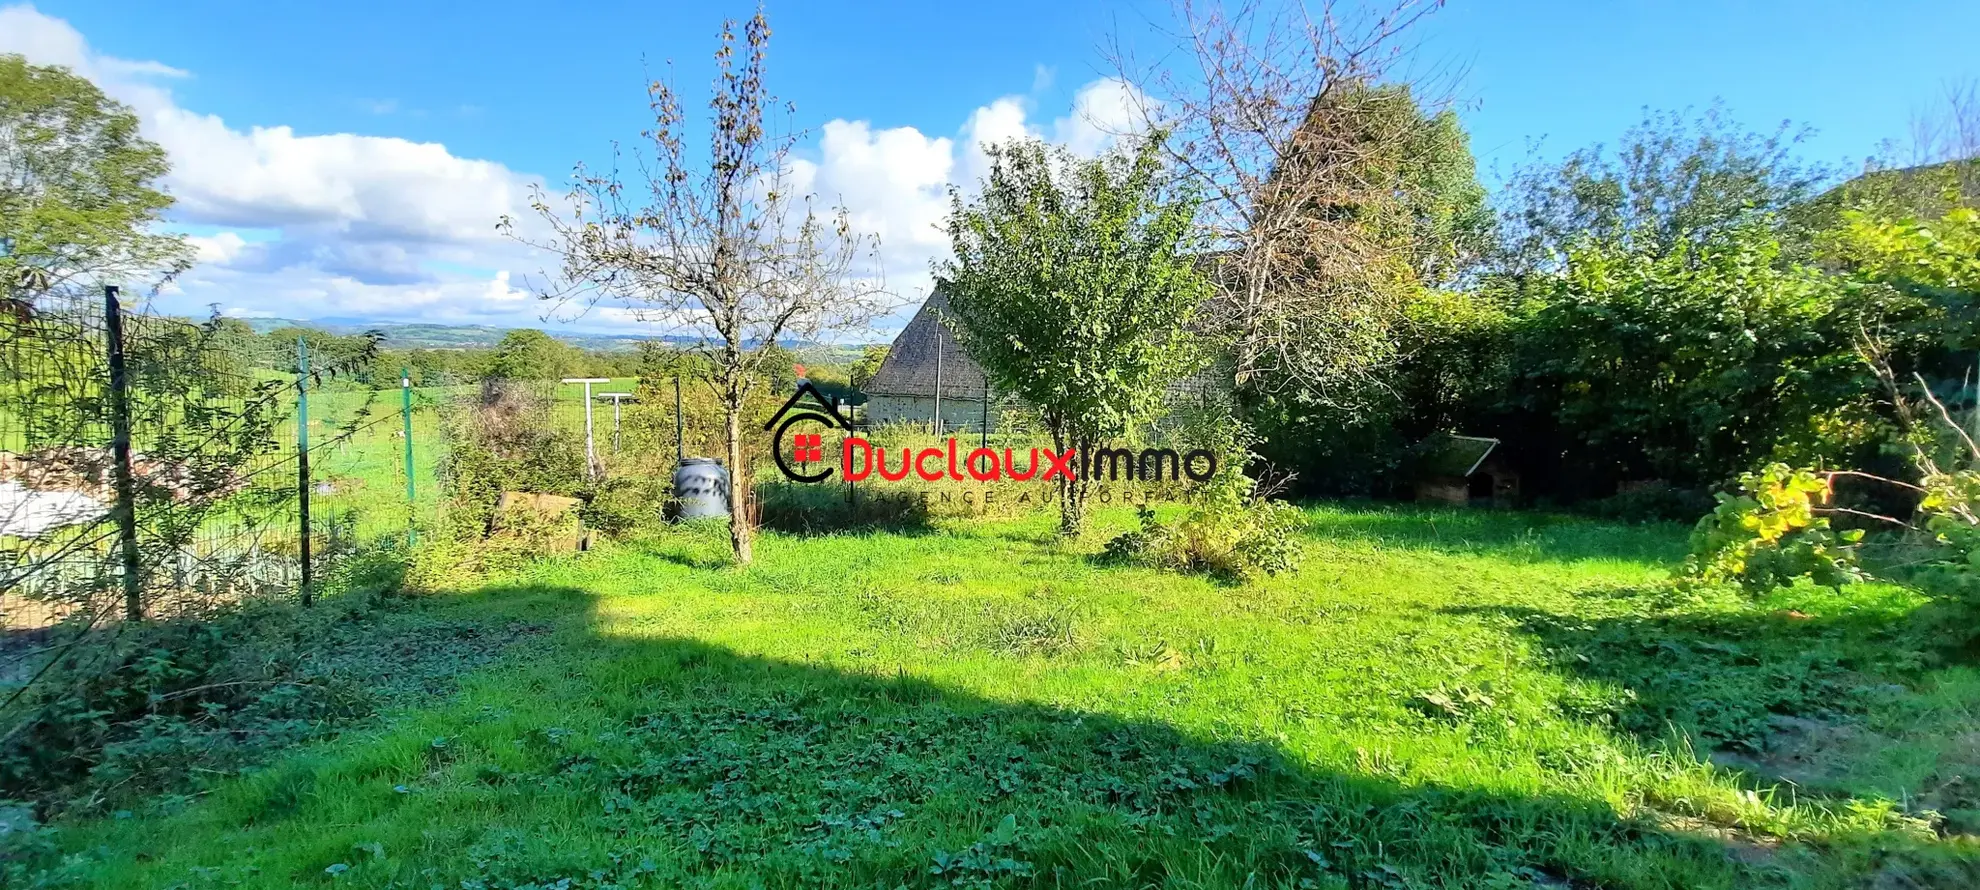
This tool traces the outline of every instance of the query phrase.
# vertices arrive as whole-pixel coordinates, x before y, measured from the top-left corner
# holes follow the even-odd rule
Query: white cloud
[[[1043,137],[1026,123],[1026,104],[1023,99],[1013,96],[998,99],[974,111],[962,129],[967,149],[962,162],[962,185],[973,186],[989,171],[986,147],[1017,139]]]
[[[1093,156],[1109,147],[1117,137],[1138,131],[1145,117],[1141,109],[1149,100],[1132,85],[1117,78],[1103,78],[1084,85],[1075,94],[1071,114],[1054,122],[1054,139],[1081,156]]]
[[[533,324],[550,309],[517,283],[546,262],[494,232],[497,217],[511,213],[527,224],[526,191],[538,179],[493,161],[458,157],[443,145],[389,137],[299,133],[284,125],[242,128],[178,105],[165,81],[193,76],[164,62],[120,59],[100,54],[68,23],[25,6],[0,7],[0,52],[20,52],[35,64],[68,66],[138,112],[145,134],[168,150],[174,166],[166,185],[177,199],[171,220],[190,229],[199,264],[165,291],[166,307],[189,312],[217,302],[229,314]],[[1078,88],[1067,116],[1034,124],[1031,100],[1016,95],[999,98],[964,116],[953,135],[928,135],[912,127],[883,128],[866,121],[832,120],[790,170],[792,185],[816,195],[822,205],[845,204],[856,230],[879,236],[887,286],[905,298],[919,299],[932,283],[928,264],[948,253],[943,224],[951,185],[970,188],[985,171],[984,146],[1016,137],[1047,138],[1091,156],[1133,127],[1136,92],[1119,81],[1102,78]],[[583,319],[590,327],[633,324],[634,312],[599,306]],[[1051,83],[1050,69],[1032,71],[1034,93]],[[381,115],[398,109],[397,102],[381,99],[366,106]]]
[[[881,254],[890,290],[916,300],[932,286],[930,262],[948,256],[948,241],[942,225],[949,207],[947,192],[952,185],[970,191],[988,171],[987,147],[1016,138],[1050,139],[1083,156],[1092,156],[1111,146],[1117,136],[1135,131],[1141,94],[1126,83],[1107,77],[1087,84],[1075,92],[1071,112],[1045,127],[1032,124],[1030,102],[1022,96],[1001,97],[967,115],[955,138],[925,135],[913,128],[874,130],[869,123],[835,120],[825,126],[815,160],[798,161],[793,179],[800,187],[813,188],[824,202],[844,201],[856,229],[881,234]],[[1048,72],[1040,68],[1034,79],[1043,82]]]
[[[318,236],[333,233],[439,242],[491,241],[495,217],[519,208],[530,179],[491,161],[458,158],[440,144],[352,134],[299,135],[286,126],[234,129],[217,116],[183,110],[156,80],[160,75],[182,77],[186,73],[159,62],[124,60],[96,54],[70,25],[23,5],[0,9],[0,51],[19,52],[35,63],[69,66],[139,113],[144,132],[167,150],[174,166],[166,184],[178,200],[174,219],[201,224],[282,228],[286,238],[296,227],[312,227]]]
[[[855,231],[879,237],[880,264],[892,291],[912,298],[927,290],[929,259],[945,250],[946,236],[940,228],[947,206],[946,188],[953,179],[956,153],[952,139],[926,136],[913,128],[874,130],[868,123],[834,120],[824,126],[815,161],[803,158],[792,163],[792,186],[815,195],[823,206],[844,205]]]
[[[126,60],[100,54],[68,23],[26,6],[0,7],[0,52],[19,52],[34,64],[68,66],[138,113],[144,133],[166,149],[174,165],[164,184],[177,200],[170,217],[176,225],[271,230],[274,240],[252,243],[231,230],[189,238],[201,264],[167,292],[169,308],[181,309],[213,302],[245,311],[275,310],[302,318],[376,311],[394,318],[411,317],[443,300],[460,299],[457,314],[479,314],[472,301],[494,302],[510,313],[519,308],[506,283],[509,264],[536,262],[493,230],[499,215],[521,211],[531,178],[491,161],[460,158],[440,144],[353,134],[300,135],[287,126],[234,128],[219,117],[183,109],[160,80],[190,75],[163,62]],[[460,267],[491,269],[488,273],[461,272]],[[491,290],[489,277],[505,283]]]
[[[197,262],[204,263],[225,265],[241,254],[248,246],[247,240],[237,233],[230,231],[224,231],[212,236],[191,236],[186,239],[195,249]]]

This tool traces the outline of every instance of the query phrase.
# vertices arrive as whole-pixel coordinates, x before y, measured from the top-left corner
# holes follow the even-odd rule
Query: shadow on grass
[[[1506,618],[1539,641],[1559,671],[1626,691],[1621,696],[1583,700],[1581,717],[1608,722],[1653,744],[1679,733],[1719,764],[1748,774],[1759,787],[1791,782],[1800,793],[1839,796],[1865,793],[1869,786],[1888,785],[1876,775],[1896,741],[1880,738],[1860,725],[1863,715],[1915,696],[1911,688],[1929,668],[1970,659],[1971,622],[1935,605],[1915,610],[1895,607],[1851,609],[1815,616],[1785,609],[1588,618],[1520,608],[1454,608],[1446,611]],[[1886,790],[1884,796],[1913,795],[1918,789]],[[1967,731],[1965,727],[1945,727],[1948,733]]]
[[[323,882],[325,873],[370,887],[402,882],[482,887],[681,885],[952,887],[1737,887],[1785,865],[1732,858],[1722,842],[1620,817],[1603,801],[1402,784],[1379,776],[1313,769],[1268,744],[1200,738],[1164,724],[1067,709],[992,701],[898,674],[865,674],[754,657],[691,639],[613,637],[597,618],[558,637],[565,651],[509,666],[469,688],[480,706],[375,743],[392,749],[345,748],[337,761],[298,761],[221,791],[204,835],[173,849],[139,825],[132,844],[172,860],[108,883],[182,880],[186,868],[254,868],[262,880]],[[477,599],[529,598],[567,610],[594,598],[570,588],[519,587],[484,590]],[[369,858],[351,850],[406,851]]]
[[[1633,527],[1567,515],[1523,511],[1455,508],[1405,504],[1356,503],[1351,506],[1319,503],[1307,510],[1307,535],[1329,541],[1452,553],[1481,553],[1508,559],[1563,561],[1599,559],[1664,564],[1679,561],[1685,554],[1685,529],[1674,524]]]

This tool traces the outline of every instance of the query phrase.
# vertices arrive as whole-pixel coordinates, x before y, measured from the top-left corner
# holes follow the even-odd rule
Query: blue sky
[[[529,182],[555,178],[642,126],[642,71],[673,69],[691,98],[701,97],[722,5],[590,4],[575,14],[541,3],[426,4],[108,3],[85,0],[0,9],[0,49],[79,69],[141,112],[148,132],[175,154],[176,227],[199,238],[204,264],[161,299],[178,311],[216,303],[241,314],[535,324],[542,311],[521,286],[540,261],[493,237],[494,216],[516,206]],[[1788,119],[1817,129],[1804,149],[1812,159],[1854,165],[1906,130],[1950,80],[1979,77],[1980,2],[1494,2],[1455,0],[1422,25],[1409,71],[1451,82],[1488,181],[1525,159],[1536,138],[1547,155],[1617,137],[1645,108],[1701,107],[1720,99],[1736,119],[1764,128]],[[889,283],[910,298],[924,285],[945,184],[970,181],[978,141],[1023,132],[1077,145],[1093,143],[1091,121],[1119,110],[1100,47],[1114,34],[1147,53],[1158,45],[1147,23],[1166,21],[1170,4],[996,3],[793,3],[772,5],[772,89],[797,104],[811,182],[844,200],[883,240]],[[588,329],[631,324],[626,314],[596,311],[577,322]]]

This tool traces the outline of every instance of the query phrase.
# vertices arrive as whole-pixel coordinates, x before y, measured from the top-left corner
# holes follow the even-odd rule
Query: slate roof
[[[981,399],[985,389],[985,376],[980,366],[971,359],[939,317],[948,307],[947,296],[936,289],[896,339],[881,366],[862,390],[870,396],[882,395],[932,397],[936,393],[937,349],[940,353],[941,394],[944,398]]]
[[[982,368],[969,357],[947,326],[937,319],[949,307],[945,292],[936,289],[893,343],[885,360],[862,391],[871,396],[881,395],[932,397],[935,393],[937,348],[941,355],[942,398],[981,400],[986,380]],[[1172,382],[1167,388],[1170,397],[1195,396],[1231,388],[1227,363],[1218,362],[1187,378]]]
[[[1475,437],[1443,433],[1426,440],[1419,445],[1419,465],[1423,472],[1440,476],[1467,477],[1474,473],[1500,443],[1497,438]]]

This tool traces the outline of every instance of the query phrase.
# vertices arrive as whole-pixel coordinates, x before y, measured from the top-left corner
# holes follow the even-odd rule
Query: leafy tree
[[[848,376],[851,386],[856,389],[862,389],[873,379],[889,353],[889,346],[884,344],[874,344],[865,347],[860,358],[851,365]]]
[[[1289,403],[1269,410],[1293,416],[1317,404],[1350,407],[1381,388],[1380,375],[1393,358],[1389,336],[1416,251],[1412,241],[1375,218],[1398,204],[1403,158],[1422,146],[1421,109],[1406,87],[1386,84],[1408,32],[1437,6],[1397,0],[1358,8],[1313,10],[1300,3],[1181,3],[1176,6],[1175,46],[1144,63],[1119,50],[1110,61],[1148,100],[1130,104],[1149,130],[1168,128],[1174,136],[1164,144],[1179,168],[1187,170],[1205,201],[1199,219],[1219,257],[1209,325],[1229,334],[1232,377],[1246,391],[1285,394]]]
[[[1405,137],[1392,153],[1380,159],[1393,167],[1384,177],[1399,184],[1391,193],[1393,200],[1373,206],[1388,208],[1404,224],[1394,236],[1407,244],[1415,283],[1426,288],[1447,288],[1466,280],[1497,247],[1497,220],[1478,179],[1476,162],[1458,116],[1448,108],[1428,115],[1400,88],[1390,88],[1401,93],[1388,107],[1408,118]]]
[[[1837,274],[1846,285],[1839,318],[1851,328],[1863,369],[1864,399],[1877,395],[1899,434],[1889,443],[1908,453],[1906,466],[1885,476],[1862,464],[1832,463],[1857,469],[1826,472],[1777,464],[1742,479],[1742,495],[1721,495],[1718,509],[1697,524],[1688,574],[1706,581],[1734,580],[1759,591],[1803,577],[1831,585],[1861,576],[1856,550],[1862,531],[1831,532],[1828,518],[1837,515],[1903,534],[1906,558],[1875,567],[1934,594],[1973,602],[1980,597],[1980,447],[1965,426],[1971,416],[1934,391],[1948,390],[1971,407],[1973,383],[1968,375],[1951,382],[1931,379],[1969,361],[1974,337],[1973,308],[1980,303],[1980,211],[1956,206],[1937,217],[1881,216],[1893,206],[1872,200],[1866,209],[1846,209],[1842,228],[1826,234],[1829,250],[1846,265]],[[1833,482],[1844,476],[1866,489],[1867,500],[1899,504],[1899,508],[1876,513],[1836,502]]]
[[[1831,171],[1799,162],[1793,151],[1803,134],[1785,123],[1771,134],[1745,130],[1716,105],[1694,119],[1672,112],[1647,112],[1641,123],[1626,131],[1613,153],[1600,144],[1573,152],[1557,163],[1537,162],[1518,172],[1509,183],[1501,217],[1506,227],[1501,269],[1518,274],[1560,268],[1576,242],[1591,238],[1648,257],[1735,227],[1763,220],[1784,240],[1789,259],[1801,255],[1796,214],[1814,196]]]
[[[261,359],[268,368],[293,373],[297,367],[297,344],[299,340],[306,344],[312,371],[336,370],[323,375],[319,383],[347,386],[354,384],[371,385],[370,373],[376,361],[378,336],[374,333],[362,335],[339,335],[313,328],[286,326],[269,331],[261,340]],[[395,367],[391,372],[395,382],[397,372]]]
[[[768,388],[773,398],[778,394],[787,394],[793,391],[796,385],[795,367],[799,364],[796,354],[789,349],[775,343],[766,343],[756,348],[759,383]]]
[[[1283,349],[1298,351],[1298,358],[1256,375],[1242,391],[1246,418],[1263,434],[1261,454],[1276,465],[1299,468],[1299,484],[1312,491],[1364,493],[1380,487],[1382,478],[1396,469],[1409,442],[1427,432],[1407,396],[1422,376],[1426,358],[1436,364],[1438,338],[1457,329],[1437,312],[1495,302],[1490,292],[1475,300],[1454,290],[1477,282],[1482,264],[1495,253],[1496,223],[1457,115],[1426,110],[1405,87],[1394,85],[1337,94],[1330,101],[1340,107],[1317,117],[1315,125],[1360,131],[1349,164],[1334,172],[1377,187],[1324,202],[1314,195],[1307,211],[1352,236],[1287,252],[1280,287],[1335,294],[1325,300],[1331,311],[1310,304],[1283,334]],[[1414,387],[1428,397],[1447,402],[1446,394]],[[1305,164],[1295,157],[1284,169],[1298,172]],[[1470,337],[1466,349],[1490,344]],[[1288,379],[1285,368],[1304,369]]]
[[[1082,160],[1034,141],[1016,141],[990,149],[991,168],[978,199],[967,204],[954,192],[948,226],[955,259],[937,266],[938,286],[947,293],[957,337],[999,390],[1019,396],[1038,408],[1057,448],[1088,451],[1092,445],[1153,417],[1162,407],[1166,384],[1194,369],[1198,357],[1189,327],[1210,286],[1198,267],[1193,221],[1197,200],[1165,170],[1160,136],[1093,160]],[[1062,535],[1076,535],[1084,525],[1088,477],[1059,478]]]
[[[703,379],[710,370],[708,362],[698,353],[675,349],[661,342],[648,341],[641,344],[638,351],[637,376],[643,381],[653,382],[679,376],[691,381]]]
[[[161,284],[190,266],[192,253],[183,238],[152,231],[173,199],[154,185],[169,169],[164,150],[140,136],[138,118],[126,107],[104,96],[93,84],[63,68],[28,65],[21,55],[0,54],[0,237],[11,239],[11,250],[0,252],[0,300],[30,303],[42,293],[68,286],[125,283]]]
[[[508,332],[499,344],[485,374],[487,378],[518,380],[533,380],[556,379],[568,376],[581,357],[574,348],[555,339],[546,333],[533,329],[520,329]]]
[[[255,360],[259,345],[259,337],[248,323],[239,319],[215,314],[203,327],[200,364],[208,386],[217,392],[238,397],[247,395],[255,381]]]

